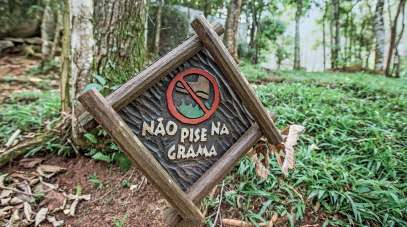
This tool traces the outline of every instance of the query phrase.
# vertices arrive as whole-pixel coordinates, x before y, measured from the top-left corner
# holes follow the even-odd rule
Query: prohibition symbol
[[[168,107],[172,115],[183,123],[192,124],[197,124],[209,118],[217,109],[219,102],[219,89],[214,79],[206,72],[200,69],[193,68],[183,71],[175,76],[168,86],[166,94]]]

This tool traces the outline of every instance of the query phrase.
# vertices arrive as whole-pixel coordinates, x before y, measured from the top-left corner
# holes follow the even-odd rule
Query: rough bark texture
[[[325,31],[325,21],[328,10],[328,5],[326,5],[325,10],[323,17],[322,26],[323,24],[323,61],[324,71],[326,68],[326,48]]]
[[[160,39],[161,21],[161,15],[163,4],[163,0],[159,0],[159,5],[157,14],[156,27],[155,31],[154,46],[154,54],[157,58],[159,54]]]
[[[55,26],[55,31],[52,46],[50,53],[50,59],[54,59],[57,47],[58,47],[58,41],[60,34],[60,33],[62,29],[62,15],[58,8],[56,8],[54,13],[56,16],[57,20]]]
[[[295,19],[296,21],[295,40],[295,44],[294,63],[294,70],[298,70],[301,68],[300,59],[300,31],[299,26],[300,20],[302,13],[302,6],[303,2],[302,0],[298,0],[297,3],[297,10]]]
[[[83,92],[85,88],[90,82],[90,74],[93,62],[93,48],[94,44],[93,33],[93,0],[71,0],[70,4],[71,8],[72,22],[71,51],[72,57],[71,61],[72,79],[72,137],[75,143],[79,145],[82,148],[86,148],[87,144],[84,135],[85,131],[81,126],[78,120],[79,117],[85,110],[81,103],[78,102],[78,98]]]
[[[330,9],[331,16],[330,19],[330,36],[331,54],[331,68],[335,68],[335,56],[334,39],[334,33],[333,26],[335,17],[334,16],[335,0],[331,0]]]
[[[395,70],[395,77],[398,78],[400,77],[400,73],[401,69],[400,63],[401,65],[402,63],[400,60],[400,56],[398,50],[398,46],[400,42],[400,41],[403,36],[405,25],[405,3],[403,9],[402,26],[401,31],[399,35],[399,36],[395,42],[395,61],[393,69],[393,73]]]
[[[228,50],[229,51],[236,62],[239,62],[237,47],[238,49],[238,43],[237,39],[238,33],[238,26],[240,14],[240,11],[242,0],[230,0],[228,10],[225,28],[224,40],[223,41]]]
[[[401,9],[402,10],[404,11],[404,7],[406,2],[406,0],[400,0],[400,2],[397,10],[396,15],[391,26],[390,47],[389,49],[387,61],[385,73],[387,77],[391,76],[390,70],[392,57],[393,56],[393,52],[395,48],[396,35],[397,31],[398,18],[400,14]]]
[[[99,0],[95,5],[95,13],[94,17],[95,31],[95,49],[93,67],[93,72],[105,78],[109,87],[123,83],[132,77],[143,68],[144,58],[144,39],[146,11],[147,0],[125,0],[121,1],[109,0]]]
[[[335,16],[336,24],[335,33],[336,31],[335,40],[335,63],[336,67],[339,67],[339,63],[338,65],[339,59],[340,41],[340,13],[339,15],[340,2],[341,1],[337,0],[334,2],[336,3],[335,8]]]
[[[257,11],[255,4],[255,0],[253,0],[252,3],[252,24],[250,32],[250,41],[249,43],[251,48],[254,48],[254,40],[255,32],[257,24],[257,13],[256,9]]]
[[[375,61],[374,72],[377,74],[383,74],[384,65],[385,57],[384,53],[385,51],[385,32],[383,14],[384,0],[378,0],[376,5],[376,9],[375,14],[373,20],[374,29],[374,33],[376,38],[375,55]]]
[[[50,43],[50,32],[48,28],[49,28],[51,21],[51,8],[49,0],[45,5],[42,20],[41,29],[42,49],[42,62],[44,62],[48,60],[50,53],[51,44]]]
[[[61,101],[61,112],[67,112],[69,107],[69,80],[70,58],[69,60],[70,54],[71,29],[70,26],[70,9],[69,0],[64,0],[63,15],[63,33],[62,42],[61,67],[61,74],[60,83],[61,95],[60,93]]]
[[[205,0],[204,16],[207,18],[207,17],[211,12],[211,1],[209,0]]]

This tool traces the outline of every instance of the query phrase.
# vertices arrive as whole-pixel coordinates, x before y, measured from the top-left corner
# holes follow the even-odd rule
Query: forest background
[[[407,63],[406,0],[209,0],[192,1],[184,0],[36,0],[0,0],[0,155],[0,172],[5,174],[17,169],[22,158],[45,157],[57,165],[65,165],[65,159],[52,159],[54,155],[68,158],[79,157],[89,163],[97,160],[97,166],[86,167],[87,178],[72,171],[69,179],[59,175],[60,181],[75,192],[79,187],[97,198],[91,204],[106,204],[106,200],[118,202],[120,193],[128,193],[132,185],[143,185],[142,177],[127,181],[111,182],[109,173],[123,175],[135,170],[127,158],[100,127],[88,134],[78,122],[85,110],[76,98],[91,88],[95,88],[106,96],[194,33],[189,23],[202,13],[211,21],[220,21],[226,29],[221,39],[241,69],[265,107],[278,115],[277,125],[280,129],[293,124],[303,125],[308,129],[300,138],[296,156],[297,168],[288,177],[284,177],[272,152],[261,158],[269,173],[265,180],[255,173],[255,164],[246,156],[231,172],[225,181],[224,190],[221,186],[201,203],[202,209],[210,216],[207,220],[208,225],[220,224],[224,219],[242,220],[256,225],[271,220],[277,215],[281,223],[287,222],[291,225],[345,225],[376,226],[407,225],[406,213],[406,154]],[[104,221],[115,224],[117,215],[126,226],[136,222],[147,225],[162,220],[149,216],[151,208],[143,204],[141,213],[133,214],[135,207],[117,208],[117,204],[108,204],[113,213],[106,215]],[[81,204],[79,208],[85,215],[83,219],[74,219],[61,215],[66,223],[76,224],[85,219],[84,223],[93,223],[92,215],[101,216],[100,212]],[[151,185],[139,197],[152,192],[155,196],[151,203],[161,199]],[[39,208],[43,197],[38,196],[33,206]],[[12,179],[4,178],[5,185],[12,185]],[[10,213],[0,219],[10,222]],[[220,210],[224,211],[223,218],[218,218]],[[99,192],[106,192],[107,197],[101,196]],[[107,175],[100,168],[105,168]]]

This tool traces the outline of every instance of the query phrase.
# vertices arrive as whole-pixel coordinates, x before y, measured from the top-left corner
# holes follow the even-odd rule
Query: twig
[[[145,177],[144,175],[142,181],[137,190],[138,192],[139,190],[143,184],[145,179]]]
[[[213,198],[216,191],[217,186],[215,186],[212,190],[209,197],[210,199]],[[210,204],[206,205],[204,210],[203,215],[205,217],[208,211],[209,205]]]
[[[223,181],[220,195],[219,204],[217,214],[214,222],[213,225],[214,226],[216,225],[219,215],[221,207],[222,200],[223,194],[224,185],[224,181]]]
[[[80,153],[78,151],[70,139],[69,137],[67,140],[71,145],[77,155]]]

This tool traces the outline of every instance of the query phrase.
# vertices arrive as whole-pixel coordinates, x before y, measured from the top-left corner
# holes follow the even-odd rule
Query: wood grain
[[[256,122],[215,164],[197,181],[191,187],[187,192],[188,197],[197,205],[209,192],[215,186],[222,180],[225,178],[228,173],[239,161],[256,143],[263,135],[262,131]],[[169,226],[185,226],[185,221],[182,221],[181,217],[173,207],[168,207],[164,214],[164,222]],[[269,111],[269,115],[275,123],[277,116],[273,113]]]
[[[204,223],[204,218],[202,214],[192,201],[187,196],[164,169],[154,157],[140,141],[134,133],[129,128],[101,94],[94,88],[79,96],[79,100],[87,110],[109,135],[122,150],[132,162],[164,197],[182,217],[186,219],[191,226],[202,226]]]
[[[112,106],[115,111],[119,111],[129,103],[167,75],[180,65],[204,48],[204,47],[198,36],[195,34],[173,49],[161,58],[142,71],[106,97],[107,102]],[[87,111],[79,117],[79,120],[84,129],[89,132],[98,126],[98,124]],[[212,25],[217,35],[223,35],[224,29],[219,22],[213,22]]]
[[[203,43],[206,48],[214,59],[214,60],[239,96],[252,115],[255,120],[259,125],[266,138],[275,145],[280,144],[283,140],[282,136],[270,117],[268,115],[266,110],[258,98],[245,77],[215,31],[203,15],[202,15],[192,21],[191,25]]]

